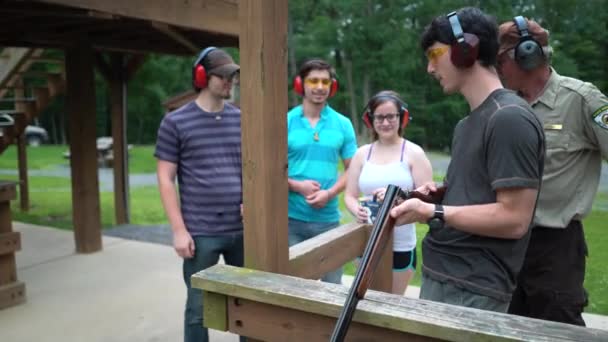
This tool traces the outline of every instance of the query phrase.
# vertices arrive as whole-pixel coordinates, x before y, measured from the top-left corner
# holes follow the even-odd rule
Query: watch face
[[[432,218],[432,219],[428,221],[429,228],[432,229],[438,229],[443,227],[444,223],[444,221],[438,218]]]

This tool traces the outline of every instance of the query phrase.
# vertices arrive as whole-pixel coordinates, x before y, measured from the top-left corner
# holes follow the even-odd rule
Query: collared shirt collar
[[[541,92],[542,95],[530,104],[533,106],[537,103],[540,102],[547,106],[548,108],[552,110],[555,108],[557,96],[561,79],[561,76],[551,66],[551,75],[545,86],[545,89]]]
[[[320,112],[320,119],[322,120],[326,118],[329,114],[331,110],[334,110],[329,106],[330,105],[326,103]],[[300,105],[300,116],[303,117],[304,117],[304,110],[303,105]]]

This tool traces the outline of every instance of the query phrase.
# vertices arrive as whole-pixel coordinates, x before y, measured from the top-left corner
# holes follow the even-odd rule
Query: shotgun
[[[389,185],[386,190],[383,202],[378,211],[378,214],[355,276],[354,280],[331,337],[330,342],[342,342],[345,337],[358,303],[364,296],[371,282],[373,274],[376,269],[392,233],[395,223],[395,219],[390,216],[390,211],[396,203],[412,198],[418,198],[426,202],[433,203],[440,203],[447,188],[439,186],[436,191],[427,195],[416,191],[404,191],[397,186],[393,185]]]

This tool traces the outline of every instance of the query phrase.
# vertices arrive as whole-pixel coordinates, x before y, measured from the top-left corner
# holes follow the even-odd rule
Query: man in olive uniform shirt
[[[534,226],[523,266],[518,279],[518,286],[512,298],[509,313],[584,326],[582,312],[587,303],[587,293],[583,287],[587,249],[581,220],[589,214],[598,187],[603,159],[608,159],[608,98],[592,84],[558,74],[550,65],[551,48],[548,43],[550,34],[537,23],[519,16],[499,26],[498,71],[506,87],[516,90],[531,106],[543,124],[546,138],[546,153],[543,180],[534,220]]]

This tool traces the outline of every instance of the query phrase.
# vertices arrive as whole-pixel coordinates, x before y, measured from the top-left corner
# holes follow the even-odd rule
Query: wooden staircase
[[[49,104],[52,98],[65,91],[65,71],[63,59],[58,59],[43,57],[44,49],[16,48],[5,48],[0,51],[0,108],[10,108],[0,110],[0,154],[12,144],[17,142],[17,138],[22,135],[27,125],[31,123]],[[58,72],[51,72],[31,70],[34,65],[39,63],[58,65]],[[6,96],[12,92],[12,97]]]

